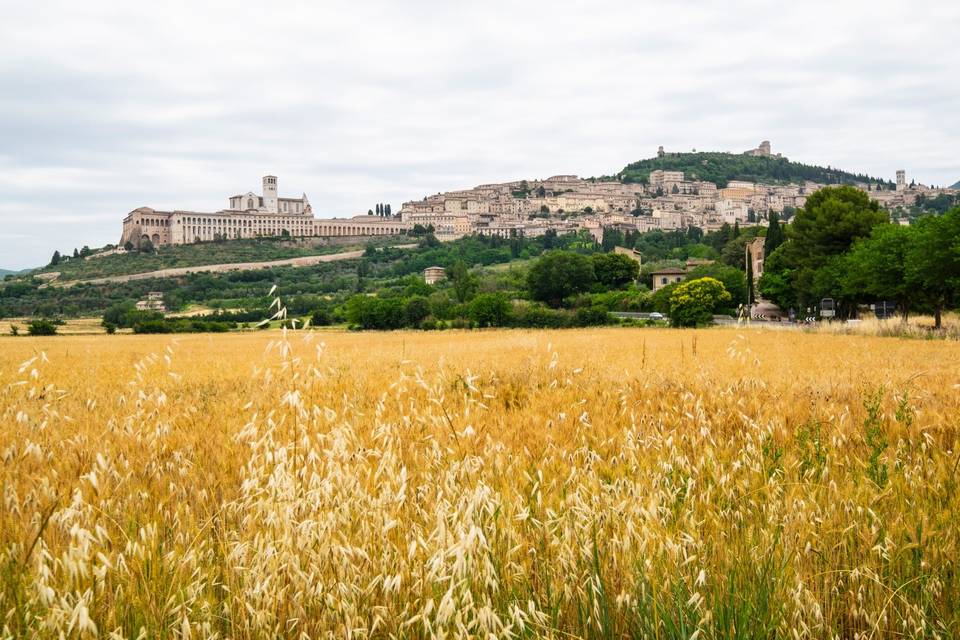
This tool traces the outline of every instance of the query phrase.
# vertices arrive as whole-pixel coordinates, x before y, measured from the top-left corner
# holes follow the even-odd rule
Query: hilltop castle
[[[358,236],[399,234],[409,226],[395,219],[360,215],[347,219],[315,219],[306,193],[299,198],[282,198],[278,196],[277,176],[263,176],[261,196],[250,192],[229,197],[229,208],[212,213],[176,210],[172,211],[158,211],[148,207],[141,207],[130,212],[124,219],[120,246],[129,243],[139,248],[148,242],[154,246],[189,244],[206,241],[274,236]]]

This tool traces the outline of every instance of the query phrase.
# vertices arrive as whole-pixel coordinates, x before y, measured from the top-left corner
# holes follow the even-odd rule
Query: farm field
[[[270,331],[217,335],[0,337],[0,628],[2,637],[229,638],[403,637],[694,638],[950,638],[960,636],[960,343],[730,328],[689,331],[615,328],[590,330],[359,333]]]

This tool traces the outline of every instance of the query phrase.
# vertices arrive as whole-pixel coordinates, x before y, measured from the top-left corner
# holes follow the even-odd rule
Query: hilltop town
[[[651,169],[636,181],[623,173],[614,177],[582,179],[574,175],[559,175],[543,179],[480,185],[470,189],[445,192],[404,203],[399,213],[403,223],[433,228],[438,239],[453,239],[472,234],[506,237],[541,235],[551,228],[559,233],[587,230],[599,238],[604,228],[641,232],[698,227],[706,232],[716,230],[725,225],[765,225],[772,211],[789,220],[793,211],[803,206],[809,196],[830,183],[808,180],[796,181],[768,181],[729,180],[724,184],[697,178],[679,170]],[[941,196],[958,197],[958,189],[937,189],[917,183],[907,183],[905,170],[898,170],[895,183],[847,174],[847,182],[865,191],[895,218],[907,223],[906,210],[923,200]],[[745,157],[783,159],[782,155],[772,153],[770,141],[763,141],[757,148],[742,152]],[[691,154],[670,153],[659,147],[657,160],[665,160]]]
[[[279,197],[277,176],[264,176],[262,194],[247,192],[229,197],[227,209],[208,213],[185,210],[159,211],[144,206],[133,210],[124,218],[120,243],[113,251],[221,240],[284,236],[297,237],[354,237],[398,235],[416,231],[431,231],[439,240],[450,241],[469,235],[508,237],[538,237],[551,230],[559,234],[586,230],[599,239],[606,228],[633,232],[666,231],[696,227],[708,232],[726,225],[766,225],[772,211],[786,220],[818,189],[841,182],[861,188],[902,223],[910,222],[905,212],[919,203],[946,196],[953,203],[960,191],[907,182],[905,170],[897,171],[896,182],[789,162],[780,153],[773,153],[769,140],[740,154],[666,152],[661,145],[654,159],[634,163],[615,176],[583,179],[573,174],[480,185],[472,188],[438,193],[404,203],[397,214],[391,214],[388,205],[366,215],[328,219],[315,217],[306,193],[298,198]],[[746,179],[739,169],[756,171],[757,179]],[[686,171],[670,167],[688,167]]]

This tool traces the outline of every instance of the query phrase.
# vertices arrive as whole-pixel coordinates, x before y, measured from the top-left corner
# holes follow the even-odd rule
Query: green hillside
[[[45,266],[33,273],[60,272],[59,280],[75,280],[142,273],[161,269],[218,264],[268,261],[341,252],[364,247],[368,244],[379,246],[404,241],[405,237],[394,236],[368,238],[349,244],[325,245],[312,238],[295,239],[278,237],[224,241],[161,247],[150,253],[135,252],[87,258],[64,258],[58,263]]]
[[[759,157],[717,152],[672,153],[663,157],[646,159],[627,165],[618,176],[624,183],[648,183],[650,172],[659,169],[684,172],[688,180],[702,180],[715,183],[720,187],[725,187],[730,180],[741,180],[772,183],[801,183],[808,180],[824,184],[847,184],[858,183],[882,184],[891,189],[894,185],[890,181],[861,174],[856,174],[830,167],[823,167],[793,162],[784,158],[768,157]]]

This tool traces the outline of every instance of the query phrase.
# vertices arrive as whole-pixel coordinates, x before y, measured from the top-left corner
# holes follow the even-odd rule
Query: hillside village
[[[599,239],[604,228],[640,232],[698,227],[707,232],[720,229],[724,225],[765,225],[770,212],[776,212],[786,219],[806,202],[807,197],[828,184],[811,180],[795,183],[730,180],[724,185],[692,178],[681,171],[654,169],[640,182],[628,182],[621,176],[584,179],[574,175],[558,175],[543,179],[479,185],[471,189],[444,192],[404,203],[399,213],[404,224],[432,227],[438,239],[451,240],[470,234],[505,237],[536,237],[551,229],[561,233],[586,230]],[[942,194],[953,197],[960,193],[956,188],[937,189],[921,184],[907,183],[905,171],[899,170],[893,187],[882,181],[851,181],[896,217],[923,198],[932,199]],[[772,152],[770,141],[765,141],[742,155],[753,157],[782,158]],[[665,158],[673,155],[660,147],[656,157]]]

